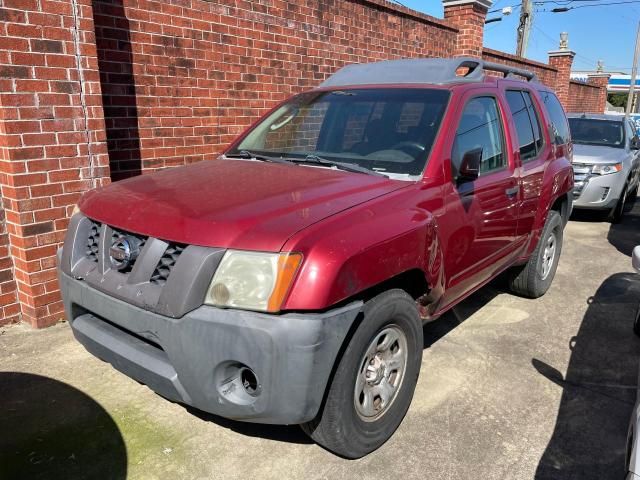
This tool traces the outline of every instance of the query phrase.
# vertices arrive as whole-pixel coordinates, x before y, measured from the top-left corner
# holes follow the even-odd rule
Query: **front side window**
[[[569,121],[571,131],[571,135],[575,144],[606,146],[617,148],[624,148],[625,144],[625,137],[623,121],[585,118],[570,118]]]
[[[517,90],[510,90],[506,92],[506,98],[514,120],[517,135],[519,143],[520,158],[523,163],[535,159],[542,147],[543,142],[540,124],[529,93]]]
[[[477,97],[469,101],[465,106],[456,134],[453,147],[451,160],[453,177],[457,177],[463,158],[466,153],[476,149],[482,149],[482,154],[480,168],[480,175],[501,169],[507,166],[507,159],[504,153],[504,143],[502,127],[496,99],[492,97]]]
[[[564,110],[561,105],[557,97],[553,93],[544,91],[540,93],[543,102],[551,120],[552,139],[556,145],[563,145],[570,142],[570,136],[569,127]]]
[[[312,92],[296,96],[256,125],[252,130],[230,154],[238,153],[244,150],[287,160],[300,160],[312,155],[333,161],[354,164],[388,175],[418,176],[422,173],[442,120],[449,98],[449,91],[436,89],[409,89],[377,88],[373,89],[351,89],[326,92]]]

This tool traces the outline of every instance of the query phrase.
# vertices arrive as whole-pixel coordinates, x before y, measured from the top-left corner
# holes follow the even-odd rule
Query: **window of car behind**
[[[452,173],[453,177],[457,176],[464,154],[474,149],[482,149],[482,157],[480,167],[480,175],[501,169],[507,166],[507,158],[504,152],[504,140],[500,114],[495,97],[477,97],[472,99],[466,104],[457,129],[451,156]]]
[[[507,90],[506,97],[515,123],[519,144],[520,157],[522,162],[527,162],[536,158],[538,154],[542,149],[543,145],[542,129],[540,124],[539,117],[535,109],[530,93],[525,91],[515,90]]]
[[[553,93],[546,91],[541,91],[540,95],[544,105],[549,115],[551,122],[551,138],[556,145],[564,145],[570,143],[570,134],[569,125],[564,110],[557,97]]]
[[[622,120],[610,120],[581,117],[569,119],[571,134],[574,143],[588,145],[605,146],[617,148],[624,148],[625,144],[625,138],[624,125]]]

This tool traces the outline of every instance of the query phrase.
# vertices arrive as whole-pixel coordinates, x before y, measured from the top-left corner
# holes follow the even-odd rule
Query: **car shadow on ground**
[[[601,284],[594,296],[585,300],[588,306],[579,330],[566,347],[572,352],[565,376],[554,365],[550,365],[539,358],[532,358],[532,366],[550,382],[562,387],[563,391],[554,432],[537,468],[535,480],[580,479],[622,479],[625,473],[625,454],[627,427],[636,396],[636,388],[638,377],[638,351],[640,342],[632,332],[633,318],[640,296],[640,276],[630,273],[619,273],[611,276]]]
[[[484,307],[499,294],[508,292],[506,276],[504,274],[499,276],[481,288],[437,319],[424,325],[423,329],[424,347],[425,349],[430,347],[460,325],[478,311]]]
[[[0,463],[0,479],[54,480],[61,479],[103,479],[122,480],[127,477],[127,453],[123,438],[118,427],[106,410],[90,397],[68,384],[46,377],[27,373],[9,372],[0,372]]]
[[[620,252],[627,256],[631,257],[634,247],[640,244],[640,200],[637,200],[629,212],[625,215],[620,223],[611,225],[607,237],[608,241]]]
[[[611,245],[624,255],[631,257],[633,249],[636,245],[640,245],[640,200],[636,200],[635,204],[629,204],[625,210],[625,214],[619,224],[611,224],[608,232],[607,239]],[[608,212],[575,209],[571,217],[572,221],[584,223],[609,222],[608,216]]]
[[[226,428],[242,435],[261,438],[269,440],[287,443],[302,444],[311,444],[313,442],[302,430],[298,425],[278,425],[251,423],[232,420],[199,410],[189,406],[183,405],[186,410],[191,414],[205,421],[214,423],[222,428]]]

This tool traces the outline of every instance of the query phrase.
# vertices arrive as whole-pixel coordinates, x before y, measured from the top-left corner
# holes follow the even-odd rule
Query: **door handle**
[[[508,197],[512,197],[514,196],[518,193],[520,189],[519,185],[516,185],[516,186],[509,188],[508,187],[505,191],[505,193]]]

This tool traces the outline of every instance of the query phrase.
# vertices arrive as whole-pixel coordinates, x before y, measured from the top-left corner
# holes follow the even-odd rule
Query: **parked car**
[[[411,402],[421,365],[424,321],[433,320],[507,269],[512,291],[533,298],[543,295],[552,282],[561,252],[564,226],[571,212],[572,170],[568,122],[556,96],[530,73],[467,58],[402,60],[344,67],[313,91],[297,95],[274,108],[244,133],[216,160],[125,180],[84,194],[71,221],[59,262],[59,276],[67,315],[76,338],[92,353],[167,398],[231,419],[272,424],[299,424],[318,443],[343,457],[358,458],[380,447],[399,426]],[[485,77],[485,68],[502,73],[506,78]]]
[[[640,438],[637,433],[640,432],[640,380],[639,378],[638,389],[638,397],[632,413],[628,431],[626,457],[627,473],[626,480],[640,480]],[[632,265],[635,270],[640,272],[640,245],[633,250],[632,259]],[[633,328],[636,335],[640,336],[640,307],[639,305],[636,315]]]
[[[573,205],[575,209],[587,209],[609,211],[611,221],[618,222],[622,219],[629,202],[636,199],[640,177],[640,159],[638,155],[640,141],[631,120],[623,116],[615,115],[580,114],[569,114],[569,120],[574,147],[573,165],[575,174],[574,200]]]
[[[640,272],[640,246],[636,246],[633,251],[632,256],[632,266],[636,271]],[[634,322],[634,331],[636,335],[640,336],[640,305],[639,305]]]

